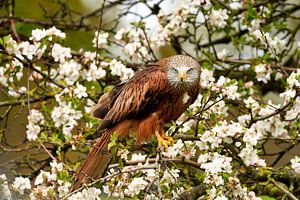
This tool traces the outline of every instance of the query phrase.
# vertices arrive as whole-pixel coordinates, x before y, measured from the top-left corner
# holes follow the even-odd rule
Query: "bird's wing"
[[[106,93],[105,93],[99,98],[98,102],[91,111],[90,114],[94,117],[98,118],[103,119],[107,113],[108,113],[117,97],[121,91],[122,87],[126,84],[124,83],[123,83],[116,85],[110,92]]]
[[[112,106],[103,119],[99,129],[103,129],[111,127],[122,120],[126,119],[130,119],[139,118],[145,116],[150,113],[154,111],[154,110],[161,100],[168,92],[168,84],[166,75],[163,71],[159,70],[155,70],[155,66],[146,70],[140,71],[129,81],[122,87]]]

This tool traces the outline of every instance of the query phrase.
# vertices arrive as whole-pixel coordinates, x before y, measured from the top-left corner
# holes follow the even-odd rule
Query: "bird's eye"
[[[187,71],[187,73],[191,73],[193,70],[193,68],[189,68]]]
[[[174,72],[178,72],[178,70],[177,69],[173,67],[174,68],[172,68]]]

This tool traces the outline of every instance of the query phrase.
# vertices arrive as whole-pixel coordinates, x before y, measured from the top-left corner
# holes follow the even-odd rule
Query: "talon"
[[[172,145],[174,145],[175,142],[173,138],[169,136],[168,136],[163,132],[162,131],[161,137],[166,140]]]
[[[168,151],[168,147],[169,145],[173,145],[174,143],[174,142],[173,138],[172,138],[168,136],[167,136],[162,132],[161,136],[158,131],[155,131],[155,134],[157,138],[158,142],[158,148],[161,148],[163,145],[166,152]]]

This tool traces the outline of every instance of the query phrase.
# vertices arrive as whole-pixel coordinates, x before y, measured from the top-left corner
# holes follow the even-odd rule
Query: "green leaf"
[[[277,199],[267,196],[261,196],[259,197],[263,200],[275,200]]]
[[[58,179],[65,181],[70,181],[71,178],[68,172],[66,171],[62,171],[58,172]]]
[[[0,45],[5,46],[6,42],[11,38],[11,35],[7,35],[3,37],[1,37],[0,41]]]
[[[217,118],[215,114],[210,114],[210,120],[216,120],[216,118]]]
[[[118,134],[116,133],[114,133],[111,138],[110,140],[112,141],[108,144],[108,150],[109,150],[117,144]]]
[[[115,141],[111,141],[108,145],[108,150],[109,150],[116,145],[116,142]]]
[[[224,180],[226,183],[229,182],[229,178],[228,174],[223,173],[222,176]]]

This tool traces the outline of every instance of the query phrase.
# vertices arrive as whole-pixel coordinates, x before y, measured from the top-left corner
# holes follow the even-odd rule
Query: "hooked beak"
[[[178,78],[181,82],[186,80],[187,79],[187,75],[186,72],[182,71],[179,71],[178,74]]]

